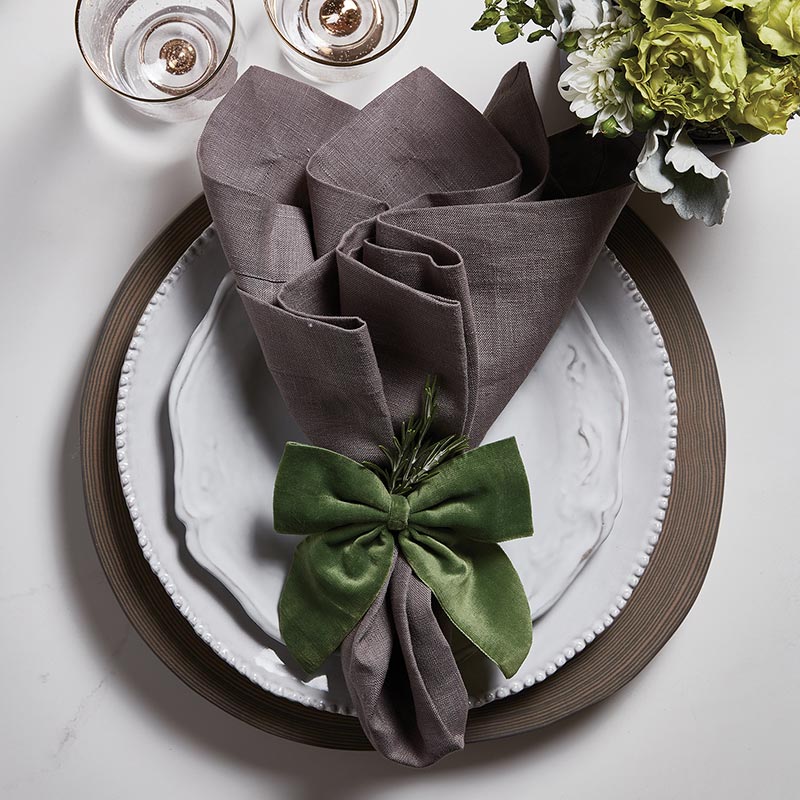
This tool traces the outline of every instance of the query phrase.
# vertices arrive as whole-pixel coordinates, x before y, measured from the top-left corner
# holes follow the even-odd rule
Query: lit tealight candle
[[[347,36],[356,32],[361,24],[362,20],[362,11],[356,0],[325,0],[320,9],[320,22],[327,31],[336,36]]]
[[[190,71],[195,65],[197,58],[197,54],[193,45],[189,42],[183,39],[171,39],[162,46],[159,53],[160,58],[166,62],[166,68],[169,73],[175,75],[182,75]]]

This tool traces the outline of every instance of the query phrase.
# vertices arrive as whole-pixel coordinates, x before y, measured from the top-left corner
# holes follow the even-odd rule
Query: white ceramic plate
[[[267,369],[231,276],[222,281],[209,310],[191,338],[171,384],[169,407],[176,465],[175,478],[176,512],[186,527],[188,551],[232,592],[255,622],[267,633],[280,640],[277,609],[279,596],[298,539],[275,534],[272,521],[271,490],[286,440],[305,441],[289,414]],[[532,488],[537,536],[506,546],[525,585],[534,620],[551,607],[610,532],[622,501],[622,459],[627,429],[628,401],[623,377],[579,302],[562,324],[555,339],[487,437],[489,442],[505,435],[516,435]]]
[[[271,519],[272,480],[286,439],[303,439],[280,401],[230,279],[215,235],[210,229],[190,249],[156,294],[137,331],[123,369],[117,439],[123,484],[145,554],[182,612],[216,651],[267,690],[322,708],[349,712],[349,700],[335,656],[321,674],[310,679],[287,665],[277,629],[277,599],[296,540],[273,533]],[[674,388],[663,343],[638,292],[611,255],[605,253],[575,306],[533,372],[488,434],[487,441],[516,434],[531,482],[536,537],[507,547],[526,585],[535,619],[534,648],[517,676],[507,682],[493,665],[469,647],[459,651],[459,661],[474,705],[505,696],[551,674],[610,624],[630,594],[654,546],[669,491],[675,428]],[[166,407],[172,418],[176,462],[172,465]],[[174,519],[173,505],[187,529]],[[175,498],[170,485],[174,465]]]

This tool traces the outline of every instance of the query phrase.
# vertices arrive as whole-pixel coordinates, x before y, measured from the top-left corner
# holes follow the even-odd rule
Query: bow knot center
[[[409,509],[409,504],[407,498],[401,495],[393,494],[390,497],[391,503],[387,518],[387,528],[391,531],[400,531],[405,529],[408,525]]]

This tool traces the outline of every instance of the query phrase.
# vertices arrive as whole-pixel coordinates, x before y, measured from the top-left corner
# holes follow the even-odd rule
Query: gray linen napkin
[[[367,731],[371,742],[376,749],[399,763],[420,767],[433,763],[453,750],[463,748],[469,698],[462,681],[449,643],[432,612],[432,595],[430,589],[416,577],[401,555],[396,552],[391,577],[357,628],[344,641],[341,648],[343,666],[360,720],[368,720]]]
[[[579,127],[547,139],[524,64],[506,74],[483,116],[425,68],[411,73],[359,111],[297,81],[256,68],[248,71],[211,116],[199,144],[198,157],[207,199],[224,249],[268,365],[286,403],[311,442],[359,460],[379,458],[378,444],[388,443],[401,422],[417,410],[420,389],[429,373],[440,376],[439,434],[465,433],[476,447],[538,359],[576,297],[631,190],[629,175],[637,153],[626,140],[592,139]],[[449,646],[436,620],[431,594],[398,556],[386,588],[342,647],[345,676],[367,737],[385,756],[409,765],[424,767],[463,744],[468,699]]]

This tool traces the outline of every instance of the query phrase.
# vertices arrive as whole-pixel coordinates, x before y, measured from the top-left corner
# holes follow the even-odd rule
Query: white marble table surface
[[[73,42],[71,1],[5,0],[0,6],[2,88],[0,136],[0,412],[2,537],[0,541],[0,798],[98,798],[344,798],[366,800],[526,797],[634,799],[797,798],[796,759],[800,707],[800,526],[797,515],[799,450],[797,300],[800,293],[800,122],[788,134],[736,152],[725,158],[736,190],[725,226],[713,230],[679,220],[655,198],[638,195],[633,205],[673,253],[694,293],[716,350],[726,402],[729,436],[727,491],[718,545],[703,592],[681,628],[654,661],[625,690],[585,713],[538,733],[471,747],[421,774],[385,762],[374,754],[323,751],[292,744],[251,729],[194,694],[166,669],[132,630],[105,582],[87,530],[79,475],[78,408],[82,374],[108,304],[127,267],[158,230],[201,191],[193,154],[201,124],[163,126],[127,111],[88,74]],[[481,0],[424,0],[404,50],[373,77],[332,90],[338,97],[360,105],[420,63],[428,66],[482,108],[499,76],[517,60],[529,59],[549,129],[563,128],[571,119],[554,90],[558,56],[549,44],[497,46],[490,37],[468,31]],[[286,72],[259,0],[237,0],[250,34],[250,60]]]

